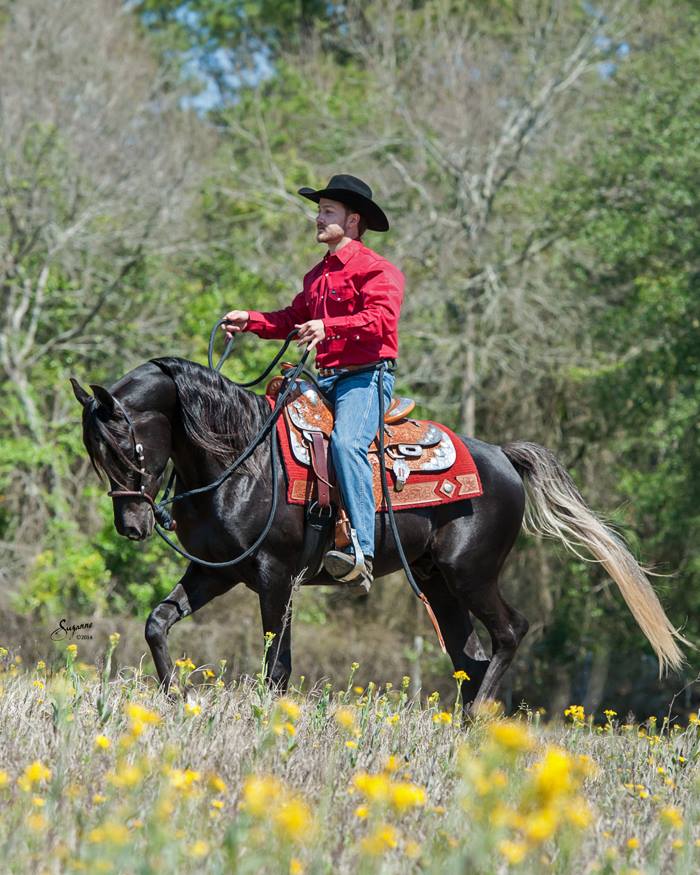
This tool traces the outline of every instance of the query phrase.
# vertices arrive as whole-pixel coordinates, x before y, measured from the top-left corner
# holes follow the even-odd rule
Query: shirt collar
[[[362,246],[361,241],[354,239],[343,247],[333,253],[327,252],[329,259],[333,257],[337,258],[344,266],[358,250]]]

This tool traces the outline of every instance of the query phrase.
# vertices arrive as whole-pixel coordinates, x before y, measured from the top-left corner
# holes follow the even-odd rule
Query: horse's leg
[[[492,644],[492,657],[472,705],[472,710],[477,710],[480,704],[487,700],[495,698],[501,679],[513,660],[516,650],[529,628],[529,623],[523,615],[505,602],[498,588],[497,578],[488,584],[478,589],[468,591],[466,598],[461,598],[462,603],[467,602],[469,608],[484,624],[491,638]]]
[[[291,674],[291,625],[292,603],[292,589],[291,584],[287,586],[267,586],[260,590],[259,597],[263,630],[264,634],[275,633],[267,654],[266,677],[269,684],[281,691],[286,691]]]
[[[445,643],[446,649],[456,671],[465,671],[469,679],[463,682],[461,687],[462,699],[465,706],[474,700],[488,668],[489,660],[474,629],[469,611],[465,609],[458,599],[450,590],[442,574],[435,569],[428,578],[420,581],[421,588],[428,599],[438,621]]]
[[[167,692],[170,687],[174,668],[167,645],[167,635],[172,626],[182,618],[195,612],[213,598],[229,590],[233,585],[231,577],[207,568],[191,563],[181,579],[168,596],[152,610],[146,622],[145,637],[150,648],[156,669],[163,689]]]

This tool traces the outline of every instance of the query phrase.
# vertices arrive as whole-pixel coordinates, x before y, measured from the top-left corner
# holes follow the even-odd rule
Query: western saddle
[[[395,396],[385,414],[384,423],[385,464],[388,472],[393,473],[393,489],[400,493],[413,471],[429,472],[447,470],[455,463],[456,450],[450,437],[433,423],[411,419],[409,415],[415,407],[415,400]],[[299,379],[285,406],[284,414],[293,455],[299,463],[312,469],[315,475],[317,502],[323,508],[331,508],[331,496],[334,486],[329,471],[329,441],[334,423],[333,410],[328,402],[310,381]],[[381,479],[378,456],[380,442],[377,434],[367,452],[373,467],[375,496],[381,496]],[[268,383],[266,394],[275,398],[283,384],[283,377],[277,376]]]

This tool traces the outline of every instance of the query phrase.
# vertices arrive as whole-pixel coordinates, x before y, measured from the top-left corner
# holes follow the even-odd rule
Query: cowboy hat
[[[326,188],[318,190],[305,187],[298,190],[299,194],[317,203],[322,197],[338,201],[350,207],[362,215],[366,222],[368,230],[383,232],[389,230],[389,223],[387,217],[377,204],[372,201],[372,189],[364,182],[358,178],[347,174],[340,174],[332,176]]]

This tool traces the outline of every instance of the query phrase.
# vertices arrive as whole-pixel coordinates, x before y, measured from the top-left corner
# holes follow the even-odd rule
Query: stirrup
[[[354,563],[352,568],[344,575],[338,577],[328,572],[335,579],[342,582],[348,582],[354,580],[360,576],[364,569],[364,556],[359,544],[357,537],[356,530],[350,527],[350,537],[351,545],[354,551]],[[324,558],[324,569],[325,567],[325,556]]]

